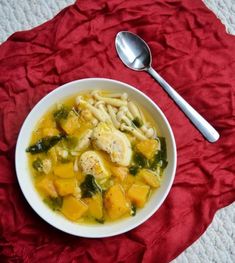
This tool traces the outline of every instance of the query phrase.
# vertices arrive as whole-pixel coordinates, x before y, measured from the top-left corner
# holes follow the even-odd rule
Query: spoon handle
[[[209,142],[214,142],[218,140],[220,136],[218,132],[188,103],[169,85],[152,67],[148,67],[147,71],[162,87],[174,101],[197,128]]]

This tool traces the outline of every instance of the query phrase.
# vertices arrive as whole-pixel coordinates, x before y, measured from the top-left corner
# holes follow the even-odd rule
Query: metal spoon
[[[138,71],[147,71],[162,87],[180,108],[196,127],[204,136],[209,142],[214,142],[218,140],[220,136],[218,132],[189,104],[160,76],[151,66],[152,60],[151,52],[149,47],[143,39],[136,35],[130,32],[126,31],[120,31],[116,36],[115,43],[117,52],[120,58],[125,65],[131,69]]]

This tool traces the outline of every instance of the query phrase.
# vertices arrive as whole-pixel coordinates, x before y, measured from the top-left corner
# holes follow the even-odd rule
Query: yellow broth
[[[29,148],[27,147],[29,167],[35,187],[35,191],[38,191],[43,200],[50,208],[64,216],[69,220],[84,224],[110,222],[135,215],[148,201],[151,196],[152,192],[157,190],[160,186],[164,169],[167,164],[166,157],[166,149],[162,149],[164,141],[164,138],[159,139],[159,130],[155,121],[148,114],[143,108],[139,109],[144,116],[145,122],[156,131],[155,137],[149,138],[142,140],[134,136],[132,132],[117,130],[111,122],[107,123],[98,120],[98,123],[93,124],[94,116],[83,104],[76,105],[76,95],[65,100],[54,106],[44,114],[33,131],[30,141]],[[90,130],[94,136],[94,131],[99,126],[103,129],[109,128],[119,136],[121,132],[125,138],[127,138],[131,147],[131,158],[129,164],[125,165],[112,161],[112,155],[118,154],[115,152],[111,153],[99,148],[96,144],[93,137],[89,138],[89,143],[86,147],[79,150],[75,150],[81,141]],[[43,138],[51,139],[53,137],[59,140],[50,148],[38,153],[29,151],[38,151],[34,146],[43,140]],[[96,167],[91,166],[89,169],[95,172],[89,175],[83,169],[91,158],[89,153],[98,158],[95,163]],[[79,94],[85,102],[91,100],[92,96],[90,92]],[[82,163],[82,157],[86,153],[90,159]],[[95,168],[98,169],[103,177],[100,178],[96,172]],[[141,127],[137,128],[132,122],[132,126],[141,133]],[[103,92],[103,97],[111,93]],[[116,111],[120,110],[118,106]],[[121,156],[121,152],[117,153]]]

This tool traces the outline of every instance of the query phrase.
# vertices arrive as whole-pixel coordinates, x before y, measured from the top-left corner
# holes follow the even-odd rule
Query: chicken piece
[[[88,174],[92,175],[97,179],[101,179],[106,178],[110,175],[109,174],[105,168],[102,160],[100,156],[94,151],[90,151],[92,150],[84,152],[81,156],[79,162],[82,169],[83,173],[87,175]]]
[[[49,174],[51,171],[52,167],[52,163],[50,159],[42,159],[38,157],[39,158],[37,158],[33,161],[32,165],[35,170],[40,173]]]
[[[118,164],[122,166],[128,166],[130,163],[132,155],[132,151],[130,142],[125,134],[121,132],[112,126],[105,123],[99,123],[93,132],[92,138],[96,147],[101,150],[105,151],[106,152],[110,155],[111,161]]]
[[[43,162],[43,170],[45,174],[49,174],[52,168],[52,164],[50,159],[45,159],[41,162]]]

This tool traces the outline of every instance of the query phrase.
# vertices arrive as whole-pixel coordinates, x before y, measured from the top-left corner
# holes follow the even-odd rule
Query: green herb
[[[158,164],[161,160],[163,160],[162,152],[160,149],[158,152],[154,157],[154,163]]]
[[[65,142],[65,146],[69,149],[74,149],[76,147],[78,142],[78,138],[73,136],[67,136],[64,141]]]
[[[134,153],[133,158],[133,164],[130,168],[129,166],[129,173],[133,175],[136,175],[137,174],[139,169],[146,167],[147,163],[147,160],[142,154],[138,153]]]
[[[133,162],[137,165],[141,167],[145,167],[147,163],[147,160],[142,154],[138,153],[134,153],[133,160]]]
[[[168,163],[167,161],[162,159],[158,160],[158,158],[155,159],[150,163],[149,168],[150,169],[154,171],[156,171],[159,166],[162,170],[166,168],[168,164]]]
[[[105,220],[102,218],[103,219],[99,219],[95,218],[95,221],[101,224],[104,224]]]
[[[162,162],[160,166],[162,169],[165,169],[168,164],[169,163],[165,160],[162,160]]]
[[[155,171],[157,168],[158,167],[162,168],[162,169],[166,168],[166,167],[168,163],[166,159],[167,159],[167,155],[166,146],[165,138],[163,137],[159,137],[160,142],[161,146],[161,150],[159,150],[152,160],[150,162],[149,167],[150,169]]]
[[[44,201],[53,211],[57,211],[60,210],[61,206],[62,207],[63,202],[63,198],[61,197],[50,197],[46,199],[44,199]]]
[[[43,163],[41,159],[39,158],[37,158],[37,159],[33,161],[32,165],[33,167],[36,171],[41,173],[42,171],[43,173]]]
[[[137,209],[135,205],[133,203],[131,206],[131,211],[130,212],[131,216],[135,216],[136,215],[136,211]]]
[[[31,154],[35,154],[39,153],[46,152],[55,145],[62,139],[66,136],[64,135],[59,135],[57,136],[49,136],[42,138],[35,143],[34,145],[29,146],[26,150],[26,152],[30,152]]]
[[[80,186],[82,194],[82,198],[92,197],[95,194],[102,191],[101,190],[100,186],[97,183],[93,175],[87,174],[89,175],[86,175],[85,179],[81,184]]]
[[[130,167],[129,168],[129,173],[133,175],[136,175],[138,173],[139,167],[139,166],[134,165]]]
[[[158,169],[157,168],[161,166],[161,162],[163,161],[161,153],[161,151],[158,151],[158,152],[151,161],[149,165],[149,168],[154,171]]]
[[[155,160],[157,159],[153,159],[150,163],[148,168],[152,170],[153,171],[157,170],[158,165],[158,161]]]
[[[139,117],[135,117],[132,121],[135,126],[139,128],[140,127],[144,124],[143,123],[142,121]]]
[[[59,108],[61,109],[59,109],[53,113],[53,116],[56,122],[60,122],[62,119],[66,119],[69,113],[69,109],[63,105]]]
[[[167,159],[167,152],[166,145],[166,141],[164,137],[158,137],[160,141],[161,149],[161,158],[165,160]]]

